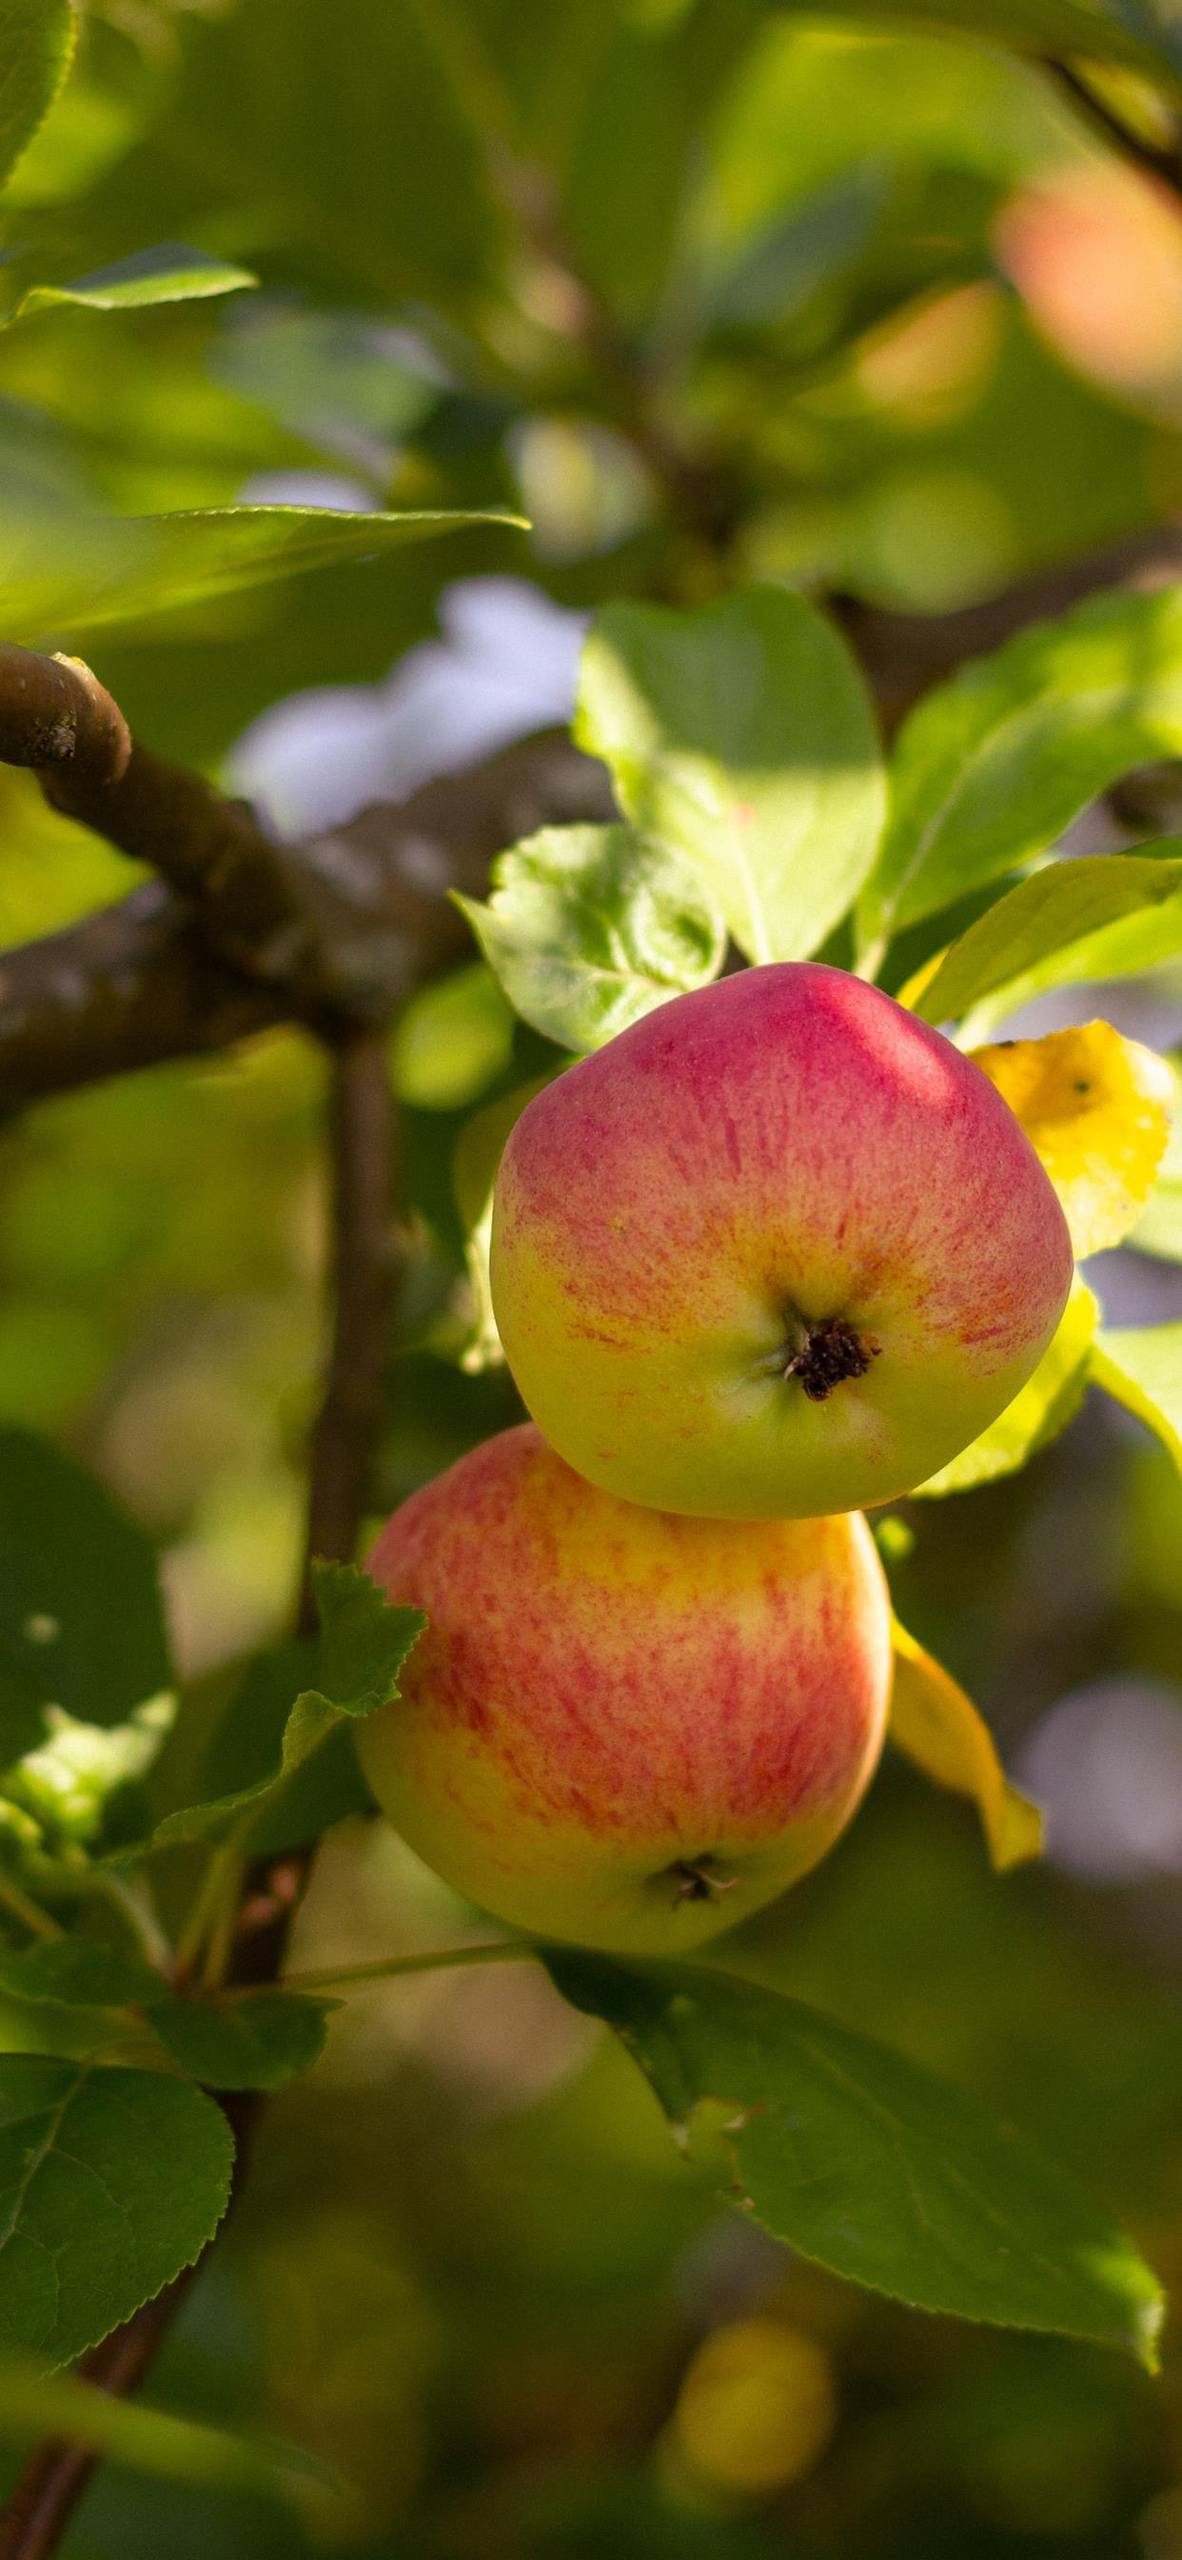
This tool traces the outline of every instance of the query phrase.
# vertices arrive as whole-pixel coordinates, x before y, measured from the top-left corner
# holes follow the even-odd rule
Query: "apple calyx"
[[[735,1874],[718,1875],[714,1861],[708,1854],[699,1858],[675,1861],[656,1881],[672,1883],[674,1902],[710,1902],[735,1889],[739,1880]]]
[[[813,1323],[798,1317],[799,1332],[794,1342],[786,1342],[768,1365],[782,1379],[796,1378],[810,1401],[823,1403],[839,1383],[864,1376],[882,1348],[873,1336],[860,1334],[844,1317],[834,1316]]]

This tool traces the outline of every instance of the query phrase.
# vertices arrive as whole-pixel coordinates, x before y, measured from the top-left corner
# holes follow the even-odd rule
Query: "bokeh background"
[[[242,260],[264,279],[256,294],[125,317],[48,310],[0,341],[0,550],[91,505],[130,511],[272,497],[353,506],[508,503],[533,518],[533,534],[481,533],[78,640],[145,738],[253,795],[280,832],[330,826],[567,715],[585,615],[623,592],[693,601],[748,575],[803,582],[868,632],[890,710],[922,616],[935,633],[1033,577],[1050,605],[1092,555],[1167,564],[1182,501],[1182,210],[1092,132],[1048,75],[974,35],[764,8],[758,0],[190,0],[90,0],[77,71],[13,182],[4,277],[78,274],[167,238]],[[273,2509],[105,2473],[69,2533],[69,2560],[279,2560],[324,2548],[413,2560],[1182,2560],[1182,2358],[1154,2384],[1111,2355],[911,2316],[797,2262],[702,2195],[627,2060],[526,1968],[370,1988],[336,2016],[323,2064],[268,2111],[247,2193],[152,2380],[159,2403],[274,2431],[313,2448],[354,2486]],[[991,1878],[970,1816],[890,1760],[840,1851],[740,1948],[747,1967],[906,2048],[1020,2123],[1125,2219],[1176,2294],[1182,2283],[1182,1487],[1163,1450],[1098,1398],[1022,1477],[943,1504],[904,1505],[885,1533],[901,1613],[980,1700],[1013,1770],[1051,1810],[1044,1868]],[[322,1349],[325,1197],[319,1060],[291,1033],[213,1063],[167,1069],[42,1106],[0,1132],[0,1414],[59,1436],[157,1536],[189,1696],[177,1753],[214,1732],[243,1658],[284,1628],[297,1568],[303,1453]],[[476,961],[417,999],[391,1040],[390,1073],[406,1110],[404,1269],[378,1496],[385,1509],[517,1410],[504,1372],[461,1367],[470,1314],[450,1165],[465,1119],[544,1061]],[[479,1923],[386,1832],[354,1813],[330,1836],[297,1930],[296,1963],[319,1965],[456,1940]],[[38,935],[125,891],[130,866],[43,808],[28,779],[0,768],[0,945]],[[1136,1244],[1088,1272],[1116,1322],[1182,1316],[1182,1281],[1150,1212]],[[1023,1029],[1100,1012],[1166,1050],[1182,1045],[1182,972],[1045,1006]],[[1073,849],[1093,851],[1172,827],[1182,786],[1161,770],[1080,823]],[[1153,136],[1153,96],[1118,74],[1121,108]]]

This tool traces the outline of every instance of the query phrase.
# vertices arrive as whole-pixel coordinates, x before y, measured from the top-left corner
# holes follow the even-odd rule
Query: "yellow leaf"
[[[947,1671],[894,1619],[895,1670],[889,1722],[890,1739],[936,1784],[968,1797],[976,1803],[994,1867],[1003,1870],[1038,1855],[1042,1844],[1042,1818],[1038,1808],[1007,1781],[987,1726],[972,1702]]]
[[[1088,1355],[1100,1316],[1099,1304],[1077,1271],[1061,1322],[1046,1352],[1019,1393],[990,1426],[937,1473],[914,1489],[914,1497],[941,1497],[966,1490],[1016,1471],[1064,1431],[1083,1401],[1088,1381]]]
[[[971,1053],[1021,1122],[1059,1195],[1079,1258],[1119,1245],[1130,1231],[1153,1188],[1168,1138],[1176,1091],[1168,1062],[1100,1020],[1030,1040],[1000,1043]]]

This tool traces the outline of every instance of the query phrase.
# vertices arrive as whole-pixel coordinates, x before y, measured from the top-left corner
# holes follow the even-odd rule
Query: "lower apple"
[[[716,1522],[635,1507],[589,1485],[527,1424],[484,1443],[402,1506],[381,1531],[366,1568],[392,1599],[422,1607],[430,1620],[402,1675],[402,1696],[358,1726],[360,1756],[377,1801],[415,1851],[458,1890],[496,1916],[530,1933],[621,1953],[678,1956],[767,1903],[822,1858],[851,1818],[880,1755],[892,1674],[889,1598],[876,1548],[860,1515],[756,1523]]]

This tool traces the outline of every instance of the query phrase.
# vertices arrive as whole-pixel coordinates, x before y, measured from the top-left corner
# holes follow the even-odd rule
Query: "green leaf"
[[[999,1019],[1051,985],[1125,974],[1160,963],[1182,952],[1182,841],[1169,837],[1131,852],[1052,863],[1011,889],[953,943],[928,981],[914,997],[914,1010],[930,1023],[958,1019],[990,1000],[989,1019]]]
[[[456,897],[515,1011],[546,1037],[577,1052],[595,1049],[674,995],[713,980],[723,965],[726,931],[692,867],[671,848],[626,826],[583,825],[543,829],[503,854],[494,866],[489,903]]]
[[[1182,79],[1182,32],[1169,15],[1169,0],[975,0],[970,12],[964,0],[868,0],[837,0],[837,13],[864,20],[880,17],[932,24],[957,35],[988,40],[999,39],[1040,59],[1048,53],[1076,55],[1127,64],[1158,78]],[[790,0],[792,6],[804,6],[804,0]]]
[[[320,1686],[299,1693],[285,1723],[278,1764],[256,1781],[216,1799],[177,1809],[158,1825],[150,1845],[155,1849],[209,1837],[223,1832],[270,1799],[348,1719],[366,1715],[398,1695],[397,1674],[427,1621],[422,1611],[390,1605],[369,1577],[355,1566],[320,1562],[313,1564],[312,1580],[321,1623],[319,1659]]]
[[[1044,851],[1076,814],[1130,767],[1182,752],[1182,585],[1153,593],[1118,592],[1093,598],[1058,620],[1022,632],[995,654],[971,663],[926,697],[901,728],[892,760],[890,814],[881,856],[859,902],[859,937],[866,955],[877,955],[891,934]]]
[[[355,1565],[316,1560],[312,1567],[312,1582],[320,1623],[320,1684],[326,1707],[349,1716],[365,1716],[395,1695],[397,1675],[427,1620],[416,1608],[392,1606],[369,1576]]]
[[[687,1966],[627,1967],[579,1953],[547,1950],[548,1968],[567,1999],[613,2026],[653,2088],[678,2137],[711,2171],[715,2183],[779,2239],[832,2271],[925,2310],[1118,2345],[1152,2366],[1163,2301],[1154,2279],[1125,2237],[1008,2129],[995,2129],[969,2100],[908,2060],[817,2011],[747,1982]]]
[[[1182,1260],[1182,1065],[1182,1061],[1177,1054],[1167,1061],[1174,1075],[1177,1098],[1171,1131],[1159,1172],[1157,1184],[1129,1241],[1137,1250],[1168,1260]]]
[[[275,2089],[310,2068],[323,2049],[328,2015],[336,2003],[278,1990],[266,1989],[217,1999],[174,1998],[150,2005],[151,2024],[170,2055],[190,2077],[212,2088],[224,2090]]]
[[[133,310],[162,304],[221,296],[257,286],[258,279],[249,271],[180,244],[169,244],[136,253],[105,269],[61,285],[37,285],[24,292],[8,325],[43,310],[71,304],[103,312]]]
[[[233,2147],[229,2126],[218,2104],[191,2086],[163,2075],[129,2069],[92,2069],[48,2056],[0,2056],[0,2344],[25,2349],[49,2367],[71,2361],[122,2322],[198,2257],[220,2221],[229,2197]]]
[[[373,1804],[344,1718],[337,1731],[276,1790],[273,1786],[274,1772],[281,1759],[283,1736],[294,1698],[317,1679],[318,1645],[313,1637],[288,1640],[255,1658],[233,1695],[201,1761],[197,1784],[201,1795],[212,1800],[244,1795],[258,1787],[269,1790],[250,1829],[251,1855],[276,1855],[306,1843],[349,1814],[366,1810]]]
[[[505,1076],[513,1061],[514,1017],[494,974],[478,960],[422,987],[401,1010],[389,1044],[391,1077],[398,1099],[413,1110],[452,1112],[472,1106]]]
[[[118,1726],[136,1707],[171,1686],[172,1675],[153,1550],[143,1534],[96,1483],[48,1443],[19,1429],[0,1430],[0,1759],[11,1760],[42,1741],[44,1709],[53,1703],[89,1725]]]
[[[107,2460],[150,2476],[182,2481],[193,2486],[264,2492],[326,2480],[324,2468],[299,2447],[226,2431],[146,2406],[141,2399],[123,2400],[76,2375],[47,2374],[31,2359],[6,2355],[0,2358],[0,2438],[17,2443],[62,2436]]]
[[[520,528],[524,520],[500,510],[364,512],[280,505],[198,509],[154,516],[102,518],[79,512],[30,509],[11,514],[0,533],[0,586],[5,630],[11,637],[26,640],[154,619],[160,614],[311,569],[379,559],[395,547],[479,525]]]
[[[696,867],[741,949],[754,961],[803,958],[818,949],[847,910],[874,859],[882,824],[885,788],[873,716],[860,673],[840,638],[803,598],[786,590],[754,586],[692,612],[629,604],[611,605],[597,617],[584,651],[575,732],[578,742],[609,765],[626,818],[684,853]]]
[[[1090,1359],[1090,1377],[1151,1429],[1160,1439],[1182,1469],[1182,1322],[1145,1328],[1107,1329],[1098,1334]]]
[[[1081,1405],[1087,1387],[1089,1354],[1099,1317],[1098,1302],[1077,1273],[1060,1326],[1030,1379],[992,1425],[934,1476],[916,1488],[914,1498],[943,1496],[961,1492],[1020,1470],[1036,1453],[1060,1435]]]
[[[70,0],[0,0],[0,184],[4,181],[51,106],[65,78],[73,52],[78,20]]]
[[[526,1106],[553,1079],[548,1073],[502,1095],[473,1115],[459,1134],[453,1159],[453,1185],[459,1217],[465,1233],[465,1261],[473,1308],[472,1333],[460,1356],[460,1366],[468,1374],[477,1374],[490,1367],[504,1365],[504,1354],[492,1304],[490,1276],[491,1231],[496,1177],[507,1138]]]
[[[7,1998],[54,2006],[117,2007],[141,2004],[165,1995],[164,1980],[141,1958],[93,1939],[73,1935],[41,1940],[23,1950],[0,1950],[0,1993]]]

